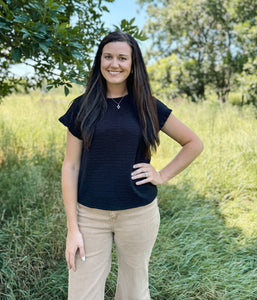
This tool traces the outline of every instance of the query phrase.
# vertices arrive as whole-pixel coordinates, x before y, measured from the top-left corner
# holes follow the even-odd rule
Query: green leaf
[[[77,42],[71,42],[70,44],[77,48],[82,49],[85,47],[81,44]]]
[[[109,9],[105,6],[103,6],[101,7],[103,11],[109,12]]]
[[[132,18],[128,24],[131,25],[134,23],[135,19],[135,18],[136,17]]]
[[[29,47],[21,45],[20,48],[23,55],[27,58],[29,58],[31,55],[31,51],[32,53],[31,49],[32,51],[31,47]]]
[[[21,58],[21,52],[19,48],[15,48],[13,49],[12,49],[11,53],[12,57],[15,62],[19,62]]]
[[[79,51],[75,50],[72,51],[72,55],[75,59],[79,59],[78,60],[83,58],[83,56]]]
[[[41,11],[42,7],[39,6],[39,5],[31,3],[29,3],[29,6],[37,10],[37,11]]]
[[[60,5],[55,2],[52,3],[52,1],[47,1],[47,7],[51,9],[52,10],[56,10],[59,6]]]
[[[64,91],[66,97],[70,92],[68,87],[66,86],[64,86]]]
[[[123,19],[122,18],[121,24],[121,28],[127,27],[126,26],[128,22],[126,21],[128,20]]]
[[[64,34],[66,29],[68,25],[68,23],[61,23],[56,25],[56,29],[58,32],[59,33]]]
[[[41,32],[45,34],[47,33],[46,29],[47,29],[46,25],[42,24],[41,22],[37,22],[37,23],[36,27],[39,32]]]
[[[12,29],[5,24],[7,23],[0,22],[0,28],[3,29],[7,30],[11,30]]]
[[[56,16],[56,11],[50,11],[50,16],[51,20],[55,22],[56,23],[58,23],[59,22]]]
[[[60,63],[59,68],[61,71],[66,71],[67,68],[66,67],[63,63]]]
[[[22,32],[24,33],[23,36],[24,39],[31,35],[25,28],[22,28],[21,31]]]
[[[28,33],[25,34],[23,34],[23,39],[25,39],[31,35]]]
[[[48,51],[49,51],[47,46],[43,43],[39,43],[39,46],[47,55]]]
[[[64,5],[60,5],[56,10],[56,11],[61,12],[65,12],[66,9]]]
[[[13,20],[14,22],[23,24],[29,21],[29,19],[24,15],[20,16],[15,16]]]

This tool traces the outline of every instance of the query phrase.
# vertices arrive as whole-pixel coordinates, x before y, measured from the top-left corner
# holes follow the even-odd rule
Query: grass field
[[[257,300],[257,294],[257,145],[257,128],[256,109],[250,106],[241,108],[212,101],[196,104],[180,101],[168,103],[175,115],[195,131],[204,142],[205,150],[191,166],[167,184],[159,187],[159,204],[161,215],[161,225],[159,235],[152,254],[150,266],[150,287],[152,300],[218,300],[222,299],[241,300]],[[66,129],[56,121],[66,109],[72,95],[67,99],[55,92],[47,94],[39,93],[12,96],[0,104],[0,186],[0,299],[67,299],[67,271],[64,255],[66,228],[66,221],[61,196],[60,173],[65,146]],[[162,133],[160,150],[154,156],[152,162],[157,169],[163,168],[180,148]],[[107,282],[106,299],[114,299],[117,265],[115,250],[113,256],[113,267]]]

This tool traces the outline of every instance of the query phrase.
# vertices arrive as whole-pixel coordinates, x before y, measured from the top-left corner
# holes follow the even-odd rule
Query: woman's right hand
[[[76,253],[79,249],[81,259],[84,261],[85,260],[85,256],[84,243],[82,235],[80,231],[68,231],[66,242],[66,249],[65,253],[67,264],[69,269],[71,269],[75,272],[76,271],[75,258]]]

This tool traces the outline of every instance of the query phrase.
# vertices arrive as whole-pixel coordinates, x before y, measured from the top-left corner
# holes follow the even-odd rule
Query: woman
[[[118,259],[118,279],[115,300],[143,300],[150,299],[148,284],[148,265],[151,253],[159,229],[159,213],[157,201],[157,186],[170,180],[185,168],[199,155],[203,148],[202,142],[191,130],[173,116],[169,108],[152,96],[145,66],[141,52],[137,43],[129,34],[117,31],[109,34],[100,43],[84,94],[75,99],[65,115],[59,119],[68,128],[66,153],[62,169],[62,185],[64,204],[67,217],[67,227],[66,258],[69,269],[69,299],[86,300],[97,300],[104,299],[105,282],[111,267],[111,255],[113,240],[116,244]],[[158,133],[160,129],[183,147],[171,162],[160,171],[155,170],[150,163],[151,152],[159,145]]]

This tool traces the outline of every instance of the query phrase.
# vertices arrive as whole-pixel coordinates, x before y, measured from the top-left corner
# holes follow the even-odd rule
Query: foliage
[[[179,100],[166,103],[173,109],[175,115],[197,133],[204,142],[205,150],[193,164],[166,185],[159,187],[159,204],[161,215],[160,231],[152,255],[150,265],[150,286],[152,300],[183,300],[196,299],[201,300],[234,299],[247,300],[256,298],[257,261],[256,248],[257,208],[256,204],[257,194],[256,186],[257,178],[257,152],[255,139],[257,124],[256,116],[250,106],[241,108],[216,102],[211,100],[197,104],[186,102]],[[2,208],[0,218],[0,245],[0,299],[67,299],[67,284],[68,272],[66,267],[64,254],[66,230],[65,217],[61,196],[60,171],[65,148],[66,129],[56,120],[67,109],[69,102],[78,95],[70,95],[65,99],[52,89],[51,94],[35,93],[26,96],[16,95],[1,104],[0,117],[0,204]],[[180,147],[165,135],[161,133],[161,145],[152,162],[157,169],[161,169],[176,154]],[[107,282],[106,299],[114,299],[115,288],[117,277],[117,260],[114,249],[112,270]]]
[[[233,84],[233,74],[240,74],[243,70],[244,64],[256,58],[256,38],[257,2],[253,1],[225,0],[226,1],[214,0],[188,0],[184,1],[174,0],[164,0],[160,1],[150,0],[139,0],[138,2],[142,4],[147,4],[147,10],[149,17],[146,30],[150,35],[153,41],[150,54],[155,54],[158,59],[165,57],[169,58],[171,54],[176,54],[180,62],[180,69],[184,69],[183,76],[175,79],[174,83],[177,87],[180,93],[185,93],[193,99],[204,98],[205,96],[206,87],[210,85],[220,98],[225,102]],[[188,85],[187,76],[188,74],[192,85]]]
[[[147,70],[149,77],[153,93],[158,97],[162,98],[166,98],[168,94],[172,98],[176,97],[179,92],[177,85],[179,79],[182,75],[182,71],[180,62],[175,54],[168,57],[162,58],[156,62],[151,65],[147,66]]]
[[[147,67],[151,85],[153,91],[158,97],[170,99],[170,97],[175,98],[179,96],[186,95],[191,97],[192,101],[196,102],[200,100],[201,96],[198,92],[198,74],[199,70],[197,65],[194,59],[189,59],[183,63],[178,55],[173,54],[169,56],[162,58]]]
[[[239,88],[240,91],[242,95],[241,104],[247,103],[248,104],[253,103],[255,106],[257,103],[257,78],[256,74],[257,68],[257,56],[254,61],[250,59],[249,60],[244,66],[243,71],[243,72],[236,77],[236,80],[238,84]]]
[[[96,43],[105,31],[100,17],[103,10],[108,10],[98,0],[82,1],[73,0],[57,1],[50,0],[44,1],[32,0],[34,1],[25,1],[7,0],[1,1],[0,18],[1,37],[0,41],[1,65],[1,71],[0,88],[4,96],[12,92],[13,88],[17,91],[18,87],[16,80],[14,87],[10,85],[14,78],[8,78],[9,66],[12,64],[24,62],[33,66],[35,73],[34,77],[20,82],[26,89],[34,85],[40,87],[44,80],[51,80],[51,86],[64,85],[66,94],[68,93],[68,88],[71,87],[70,82],[84,82],[87,75],[87,71],[91,61],[90,55]]]
[[[235,83],[239,85],[239,88],[242,94],[242,103],[250,103],[257,104],[257,75],[256,77],[257,69],[257,46],[256,48],[257,40],[257,18],[256,13],[257,9],[257,5],[256,1],[251,1],[245,0],[243,1],[237,1],[238,16],[240,19],[240,23],[236,24],[234,28],[238,38],[237,45],[240,45],[245,57],[244,64],[240,74],[237,74]]]
[[[85,84],[86,80],[92,61],[92,54],[99,41],[107,32],[101,19],[103,11],[108,11],[102,0],[89,0],[85,1],[75,0],[46,0],[42,1],[36,0],[29,1],[5,0],[0,0],[0,87],[1,93],[0,97],[3,97],[22,87],[27,91],[32,87],[42,87],[43,82],[48,81],[48,88],[56,87],[60,85],[64,87],[64,91],[67,96],[73,83]],[[34,74],[30,77],[18,78],[10,74],[10,65],[24,63],[34,68]],[[119,29],[127,29],[139,39],[144,39],[143,35],[134,24],[134,19],[130,21],[123,20]],[[115,0],[105,0],[105,2],[112,2]]]
[[[133,18],[129,21],[125,19],[121,20],[121,22],[120,26],[115,25],[115,30],[118,30],[126,32],[133,36],[136,39],[143,41],[147,40],[147,38],[143,31],[141,29],[141,32],[137,26],[133,24],[135,20],[135,18]]]

